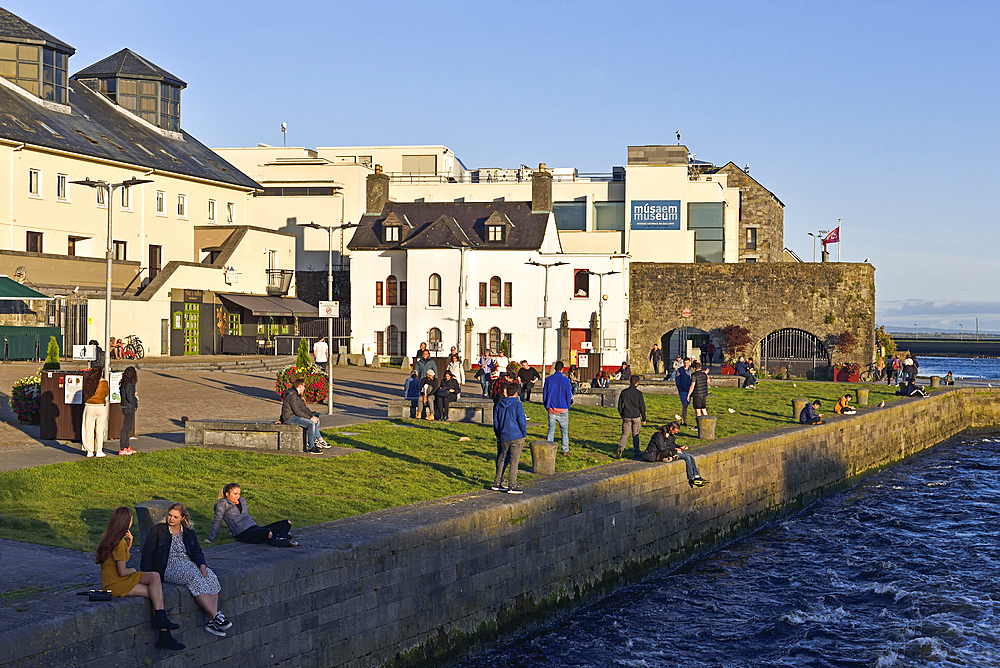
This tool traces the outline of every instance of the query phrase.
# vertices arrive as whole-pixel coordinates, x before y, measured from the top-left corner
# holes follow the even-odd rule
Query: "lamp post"
[[[813,262],[817,261],[816,260],[816,243],[817,239],[825,238],[825,236],[830,231],[821,230],[816,233],[808,232],[807,234],[813,238]]]
[[[960,322],[959,324],[960,330],[960,340],[964,340],[964,333],[963,326]]]
[[[335,226],[327,226],[312,222],[301,225],[305,227],[324,230],[328,232],[328,270],[327,275],[328,301],[332,301],[333,292],[332,285],[332,240],[334,231],[357,227],[360,225],[353,223],[342,224]],[[327,366],[328,386],[328,395],[327,399],[328,409],[328,415],[333,415],[333,364],[328,352]],[[327,318],[328,322],[328,349],[332,350],[333,329],[332,318]]]
[[[133,178],[117,183],[111,183],[104,181],[94,181],[87,177],[83,180],[73,181],[71,183],[101,190],[106,193],[106,203],[108,211],[108,223],[106,245],[106,268],[105,327],[104,341],[107,346],[111,335],[111,303],[112,281],[112,227],[113,197],[115,190],[153,182],[153,180]],[[111,349],[106,352],[104,368],[104,377],[110,383],[110,359]]]
[[[601,356],[601,364],[603,367],[603,303],[604,299],[603,290],[603,277],[620,273],[619,271],[597,272],[587,270],[588,275],[595,275],[599,277],[599,299],[598,322],[598,352]]]
[[[567,262],[562,261],[551,263],[540,263],[534,260],[530,260],[525,263],[526,264],[538,267],[543,267],[545,271],[544,276],[543,316],[548,317],[547,309],[548,297],[548,272],[550,268],[570,264]],[[542,378],[544,386],[546,375],[546,345],[547,337],[546,328],[543,328],[542,339]]]

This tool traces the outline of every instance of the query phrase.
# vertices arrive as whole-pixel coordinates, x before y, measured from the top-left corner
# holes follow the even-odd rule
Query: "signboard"
[[[97,351],[96,353],[97,346],[85,345],[72,345],[72,356],[74,360],[79,360],[92,361],[97,359]]]
[[[326,318],[339,318],[339,301],[319,301],[319,317]]]
[[[691,309],[687,308],[686,308],[682,310],[681,314],[683,318],[690,318],[692,317],[692,313]]]
[[[552,317],[537,317],[536,320],[537,328],[540,329],[552,328]]]
[[[64,387],[64,403],[68,405],[75,404],[83,404],[83,376],[79,375],[67,375],[63,378],[65,382]]]
[[[121,403],[120,384],[122,376],[122,372],[112,372],[110,375],[110,380],[109,387],[110,385],[109,403]]]
[[[232,285],[238,283],[238,273],[234,267],[231,265],[224,270],[224,278],[227,285]]]
[[[631,230],[680,230],[680,200],[646,200],[642,201],[632,200],[631,204]]]
[[[588,341],[582,341],[580,344],[581,349],[586,350],[592,350],[593,346],[592,342]]]
[[[589,367],[589,355],[583,354],[579,354],[577,360],[578,358],[578,367]]]
[[[184,289],[183,292],[184,302],[189,303],[201,303],[203,300],[204,291],[200,290]]]

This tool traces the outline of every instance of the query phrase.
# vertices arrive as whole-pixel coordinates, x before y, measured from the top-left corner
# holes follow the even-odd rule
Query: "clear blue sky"
[[[975,328],[1000,330],[1000,297],[996,290],[998,207],[989,194],[997,190],[999,3],[659,2],[381,2],[90,2],[18,0],[4,7],[76,47],[71,73],[127,46],[189,83],[182,96],[182,127],[212,147],[281,143],[280,122],[288,122],[288,144],[306,146],[437,143],[450,146],[469,167],[545,163],[604,173],[625,162],[627,144],[674,143],[674,131],[699,159],[750,165],[751,174],[785,203],[785,245],[807,261],[812,259],[811,231],[833,228],[842,219],[843,261],[871,260],[876,268],[878,321],[892,328]]]

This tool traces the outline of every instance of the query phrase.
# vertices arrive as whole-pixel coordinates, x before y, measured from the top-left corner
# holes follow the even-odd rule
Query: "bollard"
[[[865,388],[857,388],[856,393],[857,405],[862,406],[868,405],[869,395],[869,389]]]
[[[537,440],[532,442],[530,446],[532,458],[532,472],[536,474],[554,474],[557,449],[557,445],[555,442],[543,440]]]
[[[404,355],[402,359],[401,366],[401,371],[406,372],[410,372],[412,367],[411,366],[411,362],[408,356]]]
[[[698,429],[698,438],[705,440],[715,440],[715,430],[717,418],[714,416],[699,416],[696,418]]]
[[[805,407],[809,400],[799,398],[801,399],[793,399],[792,402],[793,419],[798,423],[802,411]]]
[[[135,506],[135,511],[139,527],[139,539],[138,544],[142,544],[148,532],[154,525],[164,521],[168,512],[169,508],[174,502],[167,500],[149,500],[151,501],[141,502]]]
[[[930,388],[937,388],[941,386],[941,380],[940,376],[930,376]]]

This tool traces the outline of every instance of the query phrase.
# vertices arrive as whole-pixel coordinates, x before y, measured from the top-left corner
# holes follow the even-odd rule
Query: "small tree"
[[[845,352],[854,347],[857,341],[853,333],[847,330],[845,330],[837,336],[836,346],[840,351]]]
[[[54,336],[50,336],[50,340],[48,344],[47,352],[47,356],[42,368],[43,371],[54,370],[59,370],[60,368],[59,354],[60,352],[57,340]]]
[[[295,365],[296,368],[303,369],[309,369],[312,365],[310,357],[308,340],[305,338],[301,338],[299,343]]]
[[[498,348],[498,352],[507,357],[509,357],[510,352],[509,345],[506,339],[502,339],[499,344]]]
[[[889,334],[885,332],[884,326],[880,326],[875,331],[877,341],[881,349],[882,356],[891,357],[895,355],[897,351],[897,347],[895,342]]]
[[[744,352],[746,348],[751,342],[750,332],[747,328],[733,324],[728,324],[723,329],[723,334],[724,342],[723,347],[727,357],[732,358]]]

